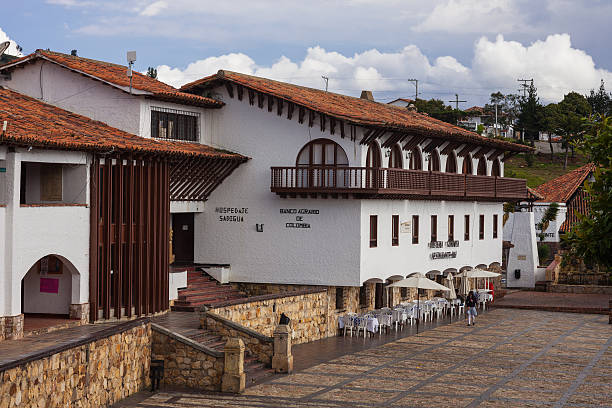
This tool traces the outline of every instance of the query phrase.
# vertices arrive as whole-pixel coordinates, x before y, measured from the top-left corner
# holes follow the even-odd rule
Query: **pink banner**
[[[55,293],[57,294],[59,290],[59,279],[47,278],[40,277],[40,292],[43,293]]]

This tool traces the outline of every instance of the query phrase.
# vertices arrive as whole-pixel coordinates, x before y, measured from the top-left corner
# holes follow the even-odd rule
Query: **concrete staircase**
[[[174,303],[171,310],[178,311],[194,311],[203,306],[212,306],[217,303],[225,301],[248,297],[245,294],[235,289],[229,284],[220,284],[207,274],[197,268],[194,270],[188,270],[187,283],[187,288],[178,291],[178,298]]]

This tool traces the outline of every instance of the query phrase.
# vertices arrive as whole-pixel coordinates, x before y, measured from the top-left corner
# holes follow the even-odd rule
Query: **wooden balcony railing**
[[[420,196],[450,199],[475,199],[499,201],[510,199],[523,199],[527,197],[526,181],[522,179],[425,171],[387,168],[345,167],[315,166],[311,167],[271,167],[271,191],[280,194],[348,193],[365,196]]]

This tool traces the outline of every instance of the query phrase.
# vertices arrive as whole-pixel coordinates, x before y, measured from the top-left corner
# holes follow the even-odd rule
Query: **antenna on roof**
[[[130,95],[132,92],[132,67],[134,63],[136,60],[136,51],[128,51],[127,54],[127,58],[128,66],[127,75],[130,79]]]
[[[10,45],[10,42],[8,41],[3,41],[5,42],[0,43],[0,56],[7,50]]]

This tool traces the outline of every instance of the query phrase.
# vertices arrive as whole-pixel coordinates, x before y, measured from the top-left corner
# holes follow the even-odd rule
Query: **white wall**
[[[374,278],[386,279],[392,276],[405,276],[414,272],[425,273],[434,270],[441,272],[449,268],[459,269],[465,266],[473,267],[480,264],[489,265],[495,262],[501,263],[502,239],[502,219],[503,211],[502,204],[452,201],[384,200],[362,200],[361,227],[361,282]],[[454,215],[454,239],[460,242],[458,247],[429,248],[431,233],[431,215],[437,215],[437,240],[446,242],[448,238],[448,215]],[[407,221],[410,225],[409,232],[399,234],[399,246],[392,246],[392,214],[400,215],[400,224]],[[378,245],[374,248],[369,248],[369,215],[378,215]],[[419,215],[419,244],[412,244],[412,215]],[[456,252],[456,258],[440,259],[432,259],[432,252]],[[479,214],[485,215],[485,240],[479,240]],[[470,215],[470,240],[464,241],[464,215]],[[493,240],[493,214],[498,214],[498,238]]]
[[[24,313],[64,314],[68,315],[71,302],[72,288],[72,277],[70,272],[65,267],[62,274],[49,274],[44,278],[59,279],[58,289],[58,293],[46,293],[40,292],[40,281],[41,275],[34,266],[26,275],[23,279],[24,299],[23,298],[24,309]]]
[[[45,102],[108,124],[112,126],[134,134],[139,134],[140,126],[140,97],[134,96],[97,80],[91,79],[49,62],[40,60],[33,63],[24,65],[12,71],[10,80],[0,80],[0,84],[16,91],[41,100]]]
[[[205,135],[205,143],[232,150],[253,158],[233,172],[210,197],[203,213],[195,215],[195,262],[231,264],[231,281],[237,281],[306,284],[359,285],[359,226],[360,201],[351,199],[283,199],[270,192],[270,166],[293,166],[300,150],[308,141],[321,137],[328,137],[339,143],[347,153],[350,165],[359,165],[362,147],[356,142],[340,138],[338,129],[335,136],[321,133],[318,124],[310,129],[306,123],[299,125],[297,108],[291,121],[286,119],[286,106],[282,117],[277,116],[275,108],[272,112],[249,105],[246,93],[242,102],[223,95],[227,106],[215,112]],[[248,214],[237,214],[243,217],[243,222],[221,222],[218,217],[232,214],[215,213],[216,207],[248,208]],[[281,209],[306,209],[319,211],[317,215],[281,214]],[[311,228],[286,228],[286,223],[296,223],[296,216],[303,216],[303,222],[310,224]],[[264,224],[262,232],[256,232],[256,224]]]
[[[89,267],[89,207],[57,206],[21,207],[19,203],[19,191],[21,167],[21,161],[34,162],[51,162],[69,164],[87,164],[87,153],[71,152],[47,151],[35,149],[28,153],[25,149],[18,149],[15,153],[7,153],[7,173],[11,175],[9,182],[9,201],[5,210],[5,255],[0,273],[0,278],[5,284],[0,310],[0,315],[15,315],[21,313],[21,280],[35,263],[41,258],[50,254],[59,255],[65,258],[69,265],[79,272],[78,279],[72,278],[72,303],[84,303],[88,301]],[[87,184],[84,191],[89,192],[89,184]],[[86,166],[87,172],[90,166]],[[89,181],[89,175],[85,180]]]
[[[511,288],[516,287],[532,288],[535,287],[536,277],[536,270],[538,263],[537,243],[535,233],[534,212],[516,212],[511,213],[504,227],[504,240],[508,240],[514,245],[509,252],[507,268],[507,286]],[[515,269],[520,269],[520,278],[516,280],[515,275]]]

